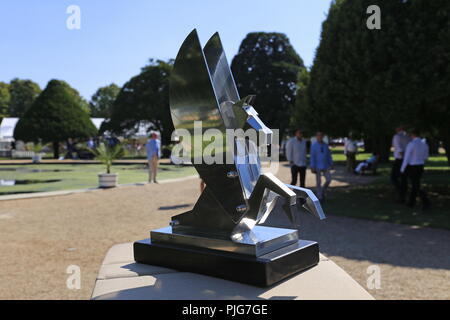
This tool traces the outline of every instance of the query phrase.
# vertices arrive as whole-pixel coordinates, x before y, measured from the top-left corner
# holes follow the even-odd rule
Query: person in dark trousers
[[[425,191],[421,189],[421,180],[424,170],[424,165],[429,156],[429,147],[419,136],[418,130],[413,129],[410,133],[412,140],[407,146],[405,152],[401,168],[401,172],[407,176],[411,183],[411,191],[407,205],[412,207],[415,205],[417,196],[419,195],[422,201],[423,209],[426,209],[430,207],[431,203]]]
[[[358,149],[356,141],[353,139],[353,135],[351,133],[349,137],[345,142],[344,149],[344,153],[346,156],[346,161],[347,171],[353,173],[356,167],[356,156]]]
[[[302,131],[300,129],[296,129],[294,133],[294,137],[289,140],[286,145],[286,156],[291,168],[291,174],[292,178],[291,181],[291,185],[297,185],[298,176],[300,176],[300,187],[304,188],[305,186],[306,175],[307,161],[307,144],[306,139],[304,139]]]
[[[317,132],[316,137],[316,142],[312,144],[310,154],[310,165],[312,173],[316,173],[316,194],[320,201],[325,199],[326,191],[330,184],[332,180],[331,171],[334,168],[331,152],[327,143],[324,142],[324,132]],[[322,185],[322,174],[325,178],[325,182],[324,185]]]
[[[74,153],[76,153],[76,150],[75,143],[72,138],[68,138],[67,142],[66,143],[67,152],[65,158],[66,159],[74,159]]]
[[[406,175],[401,173],[401,168],[406,148],[411,139],[407,134],[402,126],[396,127],[396,133],[393,137],[392,142],[392,146],[394,150],[394,161],[391,172],[391,181],[395,187],[398,194],[398,198],[401,203],[405,202],[406,193],[407,189],[407,179]]]

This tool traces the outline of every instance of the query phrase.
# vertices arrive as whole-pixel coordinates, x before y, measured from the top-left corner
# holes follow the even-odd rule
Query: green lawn
[[[420,199],[416,208],[410,208],[396,202],[396,193],[389,180],[391,167],[390,163],[380,165],[375,181],[369,185],[364,185],[336,188],[332,191],[324,204],[325,211],[332,214],[339,215],[413,225],[439,228],[450,229],[450,170],[444,155],[431,157],[427,163],[426,167],[426,171],[423,178],[423,187],[427,192],[433,204],[432,208],[426,211],[421,210]],[[343,151],[334,149],[333,157],[339,166],[346,159],[341,155]],[[368,154],[359,154],[358,161],[368,157]]]
[[[431,157],[427,163],[423,187],[428,193],[433,203],[431,210],[423,211],[419,207],[412,209],[396,202],[396,194],[389,181],[390,169],[390,164],[381,164],[373,184],[334,188],[323,205],[326,212],[331,214],[414,225],[450,229],[450,172],[445,155]],[[104,171],[103,166],[87,164],[60,164],[56,165],[44,164],[36,165],[0,165],[0,180],[31,180],[39,183],[25,184],[17,184],[13,186],[0,186],[0,195],[6,194],[51,191],[88,188],[94,188],[98,186],[97,174]],[[113,171],[119,173],[119,184],[143,182],[148,179],[147,168],[142,164],[134,164],[132,165],[119,165],[113,166]],[[196,174],[194,167],[178,167],[170,165],[161,165],[159,171],[159,180],[183,177]],[[345,165],[345,158],[341,148],[333,148],[333,158],[337,166]],[[360,153],[356,160],[361,161],[369,157],[369,153]]]
[[[62,190],[88,188],[94,188],[98,186],[98,179],[97,174],[104,171],[103,165],[87,164],[59,164],[55,165],[45,164],[38,164],[36,165],[4,165],[0,166],[0,180],[4,181],[0,184],[4,184],[8,180],[15,180],[19,182],[34,182],[29,184],[17,184],[13,186],[4,186],[0,185],[0,195],[17,193],[40,192]],[[148,171],[144,164],[134,164],[132,165],[114,165],[111,171],[119,173],[119,184],[124,184],[148,181]],[[158,176],[159,180],[178,178],[195,174],[196,172],[194,168],[189,166],[182,167],[170,165],[160,165]]]

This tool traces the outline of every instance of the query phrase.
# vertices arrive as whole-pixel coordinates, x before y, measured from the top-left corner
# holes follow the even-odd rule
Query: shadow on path
[[[180,209],[189,207],[192,205],[188,204],[184,204],[180,205],[164,206],[159,207],[158,210],[160,210],[164,211]]]
[[[299,229],[301,238],[319,242],[321,252],[329,256],[339,256],[356,260],[365,260],[377,263],[382,263],[405,267],[443,269],[450,270],[450,231],[430,228],[421,228],[412,226],[329,215],[326,220],[321,221],[308,214],[302,213],[300,219],[301,225]],[[288,218],[282,213],[274,216],[269,217],[265,224],[280,227],[288,227]]]

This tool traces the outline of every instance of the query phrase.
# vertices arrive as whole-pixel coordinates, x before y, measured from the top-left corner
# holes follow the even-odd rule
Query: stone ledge
[[[362,300],[370,300],[375,299],[342,269],[329,259],[322,255],[319,264],[315,267],[305,271],[269,288],[260,288],[203,275],[183,272],[155,266],[151,266],[135,263],[133,259],[133,243],[126,243],[113,246],[108,252],[101,266],[93,292],[92,299],[107,300],[182,300],[186,299],[195,300],[240,300],[247,299],[251,300],[266,299],[327,300],[331,299]]]

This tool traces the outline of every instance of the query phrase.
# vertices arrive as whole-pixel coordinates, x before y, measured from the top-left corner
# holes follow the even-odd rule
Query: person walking
[[[316,137],[316,142],[311,145],[310,163],[311,171],[316,174],[317,196],[320,200],[324,200],[326,191],[332,179],[330,171],[333,167],[333,163],[331,153],[328,144],[323,141],[324,135],[322,132],[317,132]],[[322,187],[322,174],[325,178],[325,183]]]
[[[400,171],[411,181],[411,191],[407,205],[412,207],[415,205],[417,196],[419,195],[422,201],[423,209],[427,209],[432,205],[425,191],[421,189],[421,180],[424,170],[424,165],[429,156],[429,148],[427,144],[419,138],[419,134],[417,130],[411,130],[410,135],[412,139],[407,146],[405,152]]]
[[[356,163],[357,145],[355,140],[354,142],[352,135],[350,135],[348,139],[346,139],[344,147],[344,153],[346,156],[346,162],[347,170],[349,173],[353,173],[356,167]]]
[[[67,154],[66,152],[65,159],[73,159],[75,158],[74,153],[76,153],[76,149],[74,140],[72,138],[68,138],[66,144]]]
[[[90,149],[94,149],[95,147],[95,142],[93,138],[91,137],[90,137],[87,142],[87,147]]]
[[[300,129],[296,129],[294,133],[294,137],[289,140],[286,145],[286,156],[288,161],[291,168],[291,185],[297,185],[298,176],[300,176],[300,187],[304,188],[305,186],[306,175],[307,161],[307,144],[306,139],[303,138],[303,134]]]
[[[149,140],[147,141],[146,146],[147,157],[149,168],[149,183],[158,183],[156,179],[159,159],[161,156],[161,144],[157,134],[156,133],[152,133]]]
[[[392,146],[394,150],[394,161],[391,172],[391,181],[396,189],[398,194],[398,198],[401,203],[405,202],[406,193],[407,189],[407,179],[406,175],[401,173],[401,168],[406,148],[411,139],[407,134],[402,126],[396,127],[396,133],[393,137],[392,142]]]

